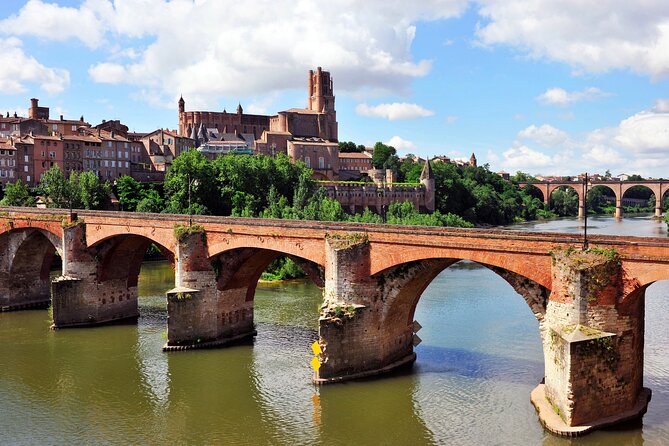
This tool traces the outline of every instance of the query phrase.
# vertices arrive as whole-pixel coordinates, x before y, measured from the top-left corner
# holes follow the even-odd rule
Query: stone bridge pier
[[[168,340],[163,349],[167,351],[214,347],[256,335],[253,322],[253,295],[257,278],[252,284],[252,279],[247,275],[244,280],[235,280],[234,274],[250,255],[247,251],[238,252],[234,255],[221,255],[212,260],[208,256],[206,234],[198,230],[179,235],[175,263],[175,288],[167,292],[168,306]]]
[[[569,250],[553,252],[553,287],[541,327],[545,364],[545,383],[538,386],[532,393],[531,398],[545,427],[560,435],[575,436],[603,427],[639,417],[645,413],[650,397],[650,390],[643,387],[644,307],[644,287],[639,287],[638,282],[626,279],[620,260],[614,251],[586,252]]]
[[[139,315],[137,296],[137,276],[143,255],[149,242],[144,242],[144,250],[128,249],[129,240],[105,242],[87,249],[86,238],[86,226],[83,222],[73,221],[63,227],[62,252],[63,269],[61,277],[56,278],[51,284],[53,313],[53,328],[60,328],[91,325],[136,319]]]

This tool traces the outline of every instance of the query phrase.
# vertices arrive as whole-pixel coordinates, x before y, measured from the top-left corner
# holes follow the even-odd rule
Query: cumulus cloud
[[[411,141],[403,139],[399,136],[394,136],[384,144],[394,147],[398,152],[408,152],[415,151],[417,147],[415,143]]]
[[[389,103],[372,106],[365,103],[357,105],[356,109],[356,113],[362,116],[384,118],[392,121],[395,120],[404,120],[430,116],[434,115],[434,112],[414,103]]]
[[[103,83],[124,83],[155,91],[171,101],[181,92],[188,104],[212,102],[212,98],[227,96],[252,96],[278,90],[304,88],[305,70],[319,66],[332,71],[337,92],[380,91],[402,93],[408,91],[412,80],[430,72],[433,63],[428,59],[415,60],[410,51],[416,34],[415,23],[422,20],[436,20],[458,16],[467,9],[468,0],[431,0],[409,3],[399,0],[372,0],[361,2],[334,0],[326,4],[305,0],[279,0],[264,3],[261,8],[244,8],[231,0],[86,0],[78,7],[66,7],[40,0],[29,0],[17,14],[0,22],[0,33],[35,36],[49,40],[75,39],[91,48],[105,48],[110,58],[90,67],[89,74],[93,80]]]
[[[0,90],[7,94],[18,94],[26,91],[25,82],[36,83],[44,91],[51,94],[61,93],[70,83],[70,73],[64,69],[47,67],[41,64],[33,57],[25,54],[20,40],[16,38],[0,39],[0,53],[2,60],[0,67]]]
[[[593,100],[610,95],[595,87],[590,87],[583,90],[570,92],[563,89],[555,87],[547,90],[536,98],[541,102],[550,105],[566,106],[573,103],[585,100]]]
[[[618,128],[618,133],[615,139],[620,145],[638,154],[656,154],[661,153],[665,156],[669,155],[669,112],[644,111],[636,114],[622,121]]]
[[[99,63],[89,68],[88,73],[91,78],[95,81],[101,83],[118,84],[124,82],[126,79],[126,69],[122,65],[115,63]]]
[[[535,58],[545,58],[567,63],[579,70],[598,72],[623,68],[657,78],[669,76],[669,9],[665,0],[645,0],[642,7],[636,2],[623,2],[616,0],[585,0],[568,4],[553,0],[480,0],[479,14],[487,21],[477,27],[477,36],[483,45],[507,45],[517,48]]]
[[[518,137],[522,139],[529,139],[545,147],[556,147],[569,142],[569,137],[567,133],[548,124],[544,124],[540,126],[532,125],[522,130],[518,133]]]
[[[518,138],[497,160],[504,168],[527,171],[531,173],[575,175],[583,171],[600,172],[607,170],[661,177],[666,175],[666,169],[669,164],[669,111],[660,111],[657,101],[652,109],[639,112],[623,120],[615,127],[594,129],[581,135],[571,135],[546,123],[540,126],[532,125],[518,132]]]

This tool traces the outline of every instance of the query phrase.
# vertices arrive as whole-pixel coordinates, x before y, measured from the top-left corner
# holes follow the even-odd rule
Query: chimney
[[[64,119],[63,115],[61,113],[60,117],[60,121],[63,121]]]

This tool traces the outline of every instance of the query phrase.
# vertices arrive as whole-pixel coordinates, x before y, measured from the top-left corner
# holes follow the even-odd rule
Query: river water
[[[419,334],[424,342],[416,348],[418,359],[410,371],[367,381],[346,383],[318,388],[310,385],[310,344],[316,339],[320,291],[307,281],[259,285],[255,300],[256,339],[248,344],[216,350],[162,353],[167,316],[164,292],[175,283],[169,264],[149,261],[143,265],[140,278],[140,318],[138,324],[50,331],[47,311],[31,311],[0,314],[0,444],[20,445],[81,444],[134,444],[413,445],[432,444],[465,445],[668,445],[669,437],[669,282],[654,283],[646,293],[646,342],[645,385],[653,389],[653,398],[641,425],[599,432],[573,440],[556,437],[542,430],[528,394],[543,377],[543,358],[537,322],[522,298],[492,271],[471,264],[447,269],[435,279],[422,296],[415,317],[424,327]],[[649,218],[628,218],[619,223],[609,218],[589,219],[590,232],[666,237],[666,226]],[[578,219],[521,225],[521,229],[581,231]]]

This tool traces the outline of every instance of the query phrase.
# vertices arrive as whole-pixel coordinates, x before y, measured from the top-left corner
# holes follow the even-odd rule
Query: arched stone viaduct
[[[648,181],[590,181],[587,186],[582,182],[519,182],[518,185],[522,188],[531,185],[535,187],[541,191],[544,203],[548,205],[550,201],[551,194],[557,189],[561,187],[569,187],[575,190],[578,195],[579,218],[582,218],[584,214],[584,197],[591,189],[597,186],[603,186],[612,190],[615,196],[616,207],[615,218],[622,218],[623,213],[622,208],[622,201],[625,193],[633,187],[638,186],[646,187],[652,191],[655,196],[655,217],[661,217],[662,213],[661,205],[663,197],[669,189],[669,181],[650,180]]]
[[[187,226],[187,216],[81,211],[73,222],[63,210],[0,208],[0,307],[6,310],[48,304],[50,284],[55,328],[98,324],[138,317],[137,282],[143,256],[150,243],[156,244],[175,267],[175,288],[168,292],[168,350],[216,346],[254,334],[253,301],[258,278],[272,260],[283,254],[295,259],[323,290],[323,301],[319,317],[320,369],[313,378],[319,384],[379,374],[415,360],[413,316],[422,292],[441,271],[462,259],[478,262],[501,276],[523,297],[539,322],[545,360],[545,381],[531,395],[543,423],[554,432],[570,436],[645,413],[650,391],[643,388],[644,290],[655,281],[669,279],[669,240],[631,237],[591,236],[589,252],[581,252],[579,235],[474,229],[414,227],[194,216],[194,226]],[[49,284],[49,266],[56,251],[63,259],[63,275]]]

